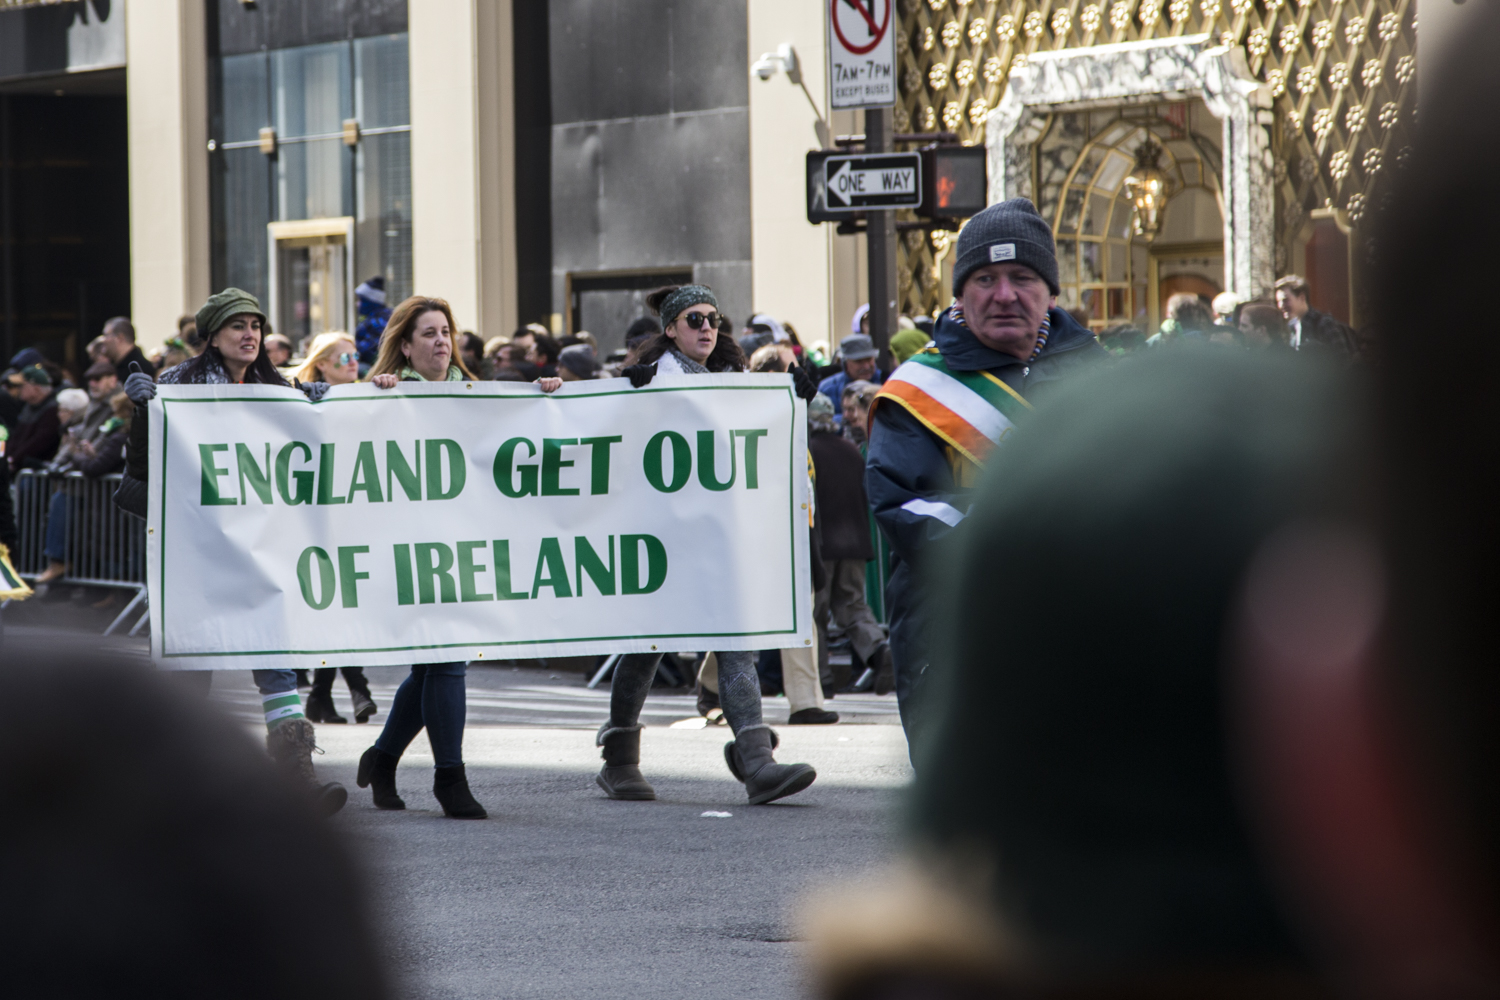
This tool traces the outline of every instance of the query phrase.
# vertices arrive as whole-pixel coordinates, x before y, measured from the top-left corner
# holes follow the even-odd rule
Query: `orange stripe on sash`
[[[871,407],[871,428],[875,406],[883,399],[888,399],[904,407],[921,423],[959,451],[972,462],[980,465],[995,446],[991,440],[924,391],[911,383],[897,380],[891,380],[883,385]]]

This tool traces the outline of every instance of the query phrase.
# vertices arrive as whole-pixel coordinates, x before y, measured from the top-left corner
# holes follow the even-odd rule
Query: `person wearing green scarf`
[[[410,673],[398,689],[381,734],[360,758],[356,779],[359,788],[372,787],[373,804],[379,809],[401,810],[406,807],[396,788],[396,769],[403,752],[425,727],[435,762],[433,793],[449,818],[486,819],[487,811],[472,795],[461,754],[466,708],[466,663],[461,661],[412,665]],[[403,382],[449,382],[475,378],[463,364],[455,343],[455,324],[448,302],[437,298],[414,295],[395,307],[382,335],[376,361],[369,371],[368,380],[382,390],[394,390]]]
[[[404,301],[393,311],[382,337],[376,360],[367,374],[368,381],[382,389],[394,388],[401,381],[445,382],[471,380],[477,377],[466,368],[456,347],[454,331],[456,326],[448,303],[441,299],[414,295]]]

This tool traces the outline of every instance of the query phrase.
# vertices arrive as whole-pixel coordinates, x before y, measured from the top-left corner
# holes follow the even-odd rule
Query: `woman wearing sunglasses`
[[[351,384],[358,380],[358,357],[355,343],[350,334],[342,331],[331,331],[317,335],[309,345],[307,359],[290,375],[295,381],[303,383]],[[332,686],[338,670],[334,668],[317,668],[304,709],[306,716],[314,722],[345,724],[348,720],[337,713],[332,697]],[[349,689],[356,721],[364,724],[379,711],[373,700],[364,671],[359,667],[344,667],[342,673]]]
[[[649,383],[656,374],[700,374],[745,371],[745,357],[731,337],[720,337],[718,303],[711,289],[701,284],[662,288],[648,295],[646,303],[661,316],[662,331],[641,347],[639,363],[621,372],[637,389]],[[725,747],[726,761],[733,775],[745,785],[751,805],[769,802],[804,790],[816,779],[816,771],[808,764],[782,765],[772,759],[778,737],[763,720],[759,679],[755,665],[758,654],[751,650],[716,653],[721,707],[736,739]],[[613,674],[609,720],[599,729],[596,741],[605,763],[596,781],[611,799],[652,800],[656,794],[639,769],[640,714],[663,655],[659,653],[635,653],[622,656]],[[808,373],[794,365],[791,370],[799,395],[808,400],[816,393],[816,385]],[[561,379],[538,379],[546,393],[561,387]]]
[[[331,385],[348,384],[356,382],[359,376],[357,351],[351,335],[342,331],[331,331],[317,335],[309,345],[307,359],[290,376],[299,382],[325,382]]]

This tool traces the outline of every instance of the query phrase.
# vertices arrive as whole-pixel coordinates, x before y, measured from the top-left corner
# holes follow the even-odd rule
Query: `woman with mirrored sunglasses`
[[[349,332],[331,331],[317,335],[308,346],[307,359],[291,374],[294,381],[302,383],[352,384],[359,379],[358,358],[355,342]],[[347,719],[338,714],[332,696],[332,686],[338,670],[334,668],[317,668],[304,709],[308,718],[315,722],[346,724]],[[378,712],[363,669],[359,667],[344,667],[342,672],[349,689],[356,721],[364,724]]]
[[[331,385],[350,384],[358,381],[359,371],[357,350],[352,335],[343,331],[331,331],[317,335],[308,346],[307,358],[292,374],[292,378],[301,382],[325,382]]]
[[[718,303],[711,289],[701,284],[659,289],[648,296],[645,302],[661,316],[662,331],[641,347],[639,362],[621,372],[638,389],[660,374],[686,375],[745,371],[747,362],[732,337],[720,336]],[[716,653],[721,707],[736,739],[725,747],[726,762],[736,778],[745,784],[750,804],[769,802],[804,790],[816,779],[816,771],[808,764],[782,765],[773,760],[777,736],[763,720],[755,651],[720,651]],[[620,658],[613,675],[609,718],[595,737],[605,763],[596,781],[610,798],[630,800],[653,800],[656,793],[640,772],[640,714],[658,669],[662,653],[631,653]],[[792,373],[800,395],[808,399],[817,389],[810,375],[794,365]],[[552,392],[562,385],[559,379],[540,379],[542,390]]]

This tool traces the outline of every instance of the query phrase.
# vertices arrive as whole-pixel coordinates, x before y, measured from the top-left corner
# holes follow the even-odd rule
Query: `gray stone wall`
[[[551,210],[553,302],[559,312],[572,308],[564,296],[567,273],[690,267],[696,279],[714,286],[723,309],[738,324],[748,318],[751,302],[747,31],[745,0],[550,0],[549,47],[551,106]],[[623,330],[593,330],[605,349],[619,339]]]

